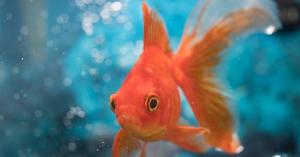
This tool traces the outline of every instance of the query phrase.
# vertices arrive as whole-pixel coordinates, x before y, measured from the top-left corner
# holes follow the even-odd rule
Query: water
[[[119,127],[108,103],[110,94],[117,90],[142,50],[142,35],[143,27],[141,11],[141,1],[127,0],[116,1],[98,0],[69,0],[65,1],[53,0],[44,1],[30,0],[19,1],[9,0],[0,0],[0,156],[6,157],[25,156],[111,156],[111,147],[113,138]],[[284,156],[300,156],[300,121],[299,116],[300,108],[300,31],[295,31],[284,33],[276,33],[270,36],[259,34],[255,34],[247,38],[238,41],[222,55],[223,61],[217,69],[218,78],[223,85],[227,87],[232,98],[230,101],[238,123],[238,131],[245,149],[242,153],[235,156],[267,156],[271,157]],[[172,48],[175,49],[180,39],[185,20],[196,1],[187,2],[178,0],[168,1],[149,1],[149,5],[160,13],[166,24],[170,35]],[[153,156],[198,156],[182,150],[170,144],[159,143],[152,146],[152,150],[159,148],[156,152],[148,152]],[[182,100],[182,110],[183,119],[191,124],[197,124],[185,100]],[[230,156],[216,151],[211,151],[201,156]]]

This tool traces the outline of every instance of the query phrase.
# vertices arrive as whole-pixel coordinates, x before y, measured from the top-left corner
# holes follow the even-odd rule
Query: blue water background
[[[121,7],[113,12],[112,5],[120,1],[92,0],[47,0],[43,1],[31,0],[18,1],[14,0],[0,0],[0,156],[6,157],[23,156],[111,156],[111,146],[113,138],[119,127],[108,103],[110,94],[117,90],[142,51],[143,26],[141,10],[141,1],[133,0],[120,0]],[[276,33],[270,36],[259,34],[255,34],[237,41],[228,49],[222,53],[222,62],[216,70],[218,78],[230,96],[230,104],[235,114],[238,131],[245,149],[241,154],[234,156],[300,156],[300,30],[286,33]],[[174,50],[179,42],[185,21],[196,1],[165,0],[165,1],[149,0],[150,6],[159,12],[166,24],[172,47]],[[148,153],[153,156],[167,152],[168,156],[199,156],[177,148],[172,145],[159,143],[161,150]],[[192,125],[197,124],[185,99],[182,98],[182,119]],[[230,156],[219,152],[211,151],[201,156]]]

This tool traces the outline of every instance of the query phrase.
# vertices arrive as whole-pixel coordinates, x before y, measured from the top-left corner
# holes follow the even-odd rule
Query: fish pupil
[[[155,112],[159,104],[159,101],[157,96],[153,94],[151,94],[147,96],[146,100],[146,104],[149,112]]]
[[[111,107],[114,112],[115,109],[115,104],[113,99],[111,102]]]
[[[156,99],[152,99],[151,101],[150,99],[150,108],[154,109],[157,105],[157,100]]]

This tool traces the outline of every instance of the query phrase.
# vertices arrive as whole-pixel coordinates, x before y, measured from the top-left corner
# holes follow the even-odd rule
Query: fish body
[[[256,6],[244,7],[229,13],[219,19],[205,32],[201,32],[201,21],[205,12],[211,1],[208,0],[198,12],[191,17],[186,27],[178,50],[174,54],[170,48],[168,35],[164,25],[157,13],[149,8],[145,1],[143,1],[144,29],[144,49],[137,62],[133,67],[127,76],[120,89],[110,97],[110,105],[121,127],[115,138],[113,146],[113,157],[126,156],[132,156],[138,152],[141,156],[145,156],[147,143],[161,140],[173,143],[182,148],[193,152],[200,153],[207,151],[210,148],[215,148],[231,154],[238,153],[243,149],[235,132],[233,117],[227,103],[227,99],[222,92],[218,85],[214,80],[214,74],[212,70],[220,61],[219,54],[230,45],[232,39],[255,28],[259,29],[264,28],[270,24],[278,24],[269,11]],[[179,88],[182,89],[200,125],[196,126],[183,125],[179,123],[180,113],[180,103]],[[250,4],[256,1],[244,0]]]
[[[140,139],[147,141],[152,141],[162,139],[168,127],[176,125],[180,115],[180,99],[176,83],[172,73],[172,63],[170,57],[164,54],[159,54],[161,50],[154,47],[146,50],[144,52],[140,57],[138,61],[132,69],[125,80],[124,84],[114,96],[114,103],[119,106],[115,108],[118,121],[125,130],[130,130],[131,133]],[[152,96],[159,98],[159,104],[166,104],[157,106],[156,112],[150,112],[146,101]],[[132,114],[137,116],[140,118],[135,118]]]

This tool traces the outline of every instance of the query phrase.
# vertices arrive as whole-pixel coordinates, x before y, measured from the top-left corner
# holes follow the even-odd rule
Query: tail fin
[[[214,81],[214,76],[212,69],[220,62],[219,54],[230,45],[233,39],[247,33],[258,31],[264,31],[267,29],[268,34],[276,28],[280,26],[279,20],[277,18],[276,8],[271,0],[242,0],[238,1],[234,0],[208,0],[202,5],[198,5],[194,11],[188,22],[177,53],[174,57],[174,64],[175,68],[174,73],[178,83],[183,90],[196,117],[202,126],[209,129],[210,133],[204,135],[207,143],[211,146],[222,150],[228,153],[239,153],[242,149],[239,140],[235,134],[233,118],[227,104],[226,98],[222,93],[218,85]]]

